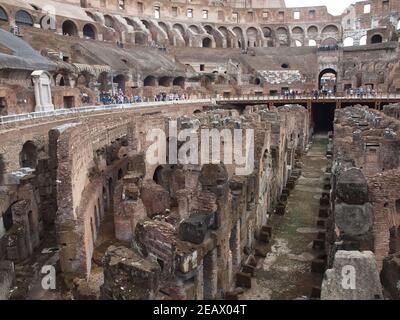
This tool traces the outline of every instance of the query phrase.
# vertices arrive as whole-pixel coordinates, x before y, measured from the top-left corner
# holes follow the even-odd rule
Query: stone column
[[[218,281],[218,277],[217,248],[213,248],[204,258],[203,263],[203,268],[204,274],[203,272],[204,282],[204,299],[213,299],[217,296]]]

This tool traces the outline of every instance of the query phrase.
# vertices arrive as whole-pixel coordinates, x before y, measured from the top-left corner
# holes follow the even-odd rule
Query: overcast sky
[[[289,7],[297,7],[312,6],[323,5],[327,6],[329,13],[333,14],[334,15],[339,15],[351,4],[356,2],[356,0],[285,0],[286,6]]]

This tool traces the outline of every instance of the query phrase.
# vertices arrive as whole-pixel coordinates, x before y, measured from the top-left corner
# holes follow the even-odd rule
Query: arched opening
[[[328,91],[331,90],[333,94],[334,93],[336,92],[337,74],[336,70],[330,69],[324,69],[319,75],[319,89],[324,91],[324,90]]]
[[[295,43],[296,47],[302,47],[303,45],[301,41],[299,40],[295,40]]]
[[[83,36],[88,39],[93,39],[93,41],[96,37],[96,35],[95,28],[90,24],[86,24],[83,28]]]
[[[182,88],[184,88],[185,84],[185,78],[183,77],[178,77],[173,80],[173,84],[174,86],[178,86]]]
[[[352,37],[348,37],[344,39],[343,44],[344,47],[349,47],[354,45],[354,39]]]
[[[204,38],[202,42],[202,47],[205,48],[211,48],[212,46],[212,42],[210,38]]]
[[[104,18],[104,23],[106,27],[114,29],[114,23],[113,18],[109,15],[105,15]]]
[[[255,84],[257,85],[261,85],[261,79],[260,78],[256,78],[255,80]]]
[[[366,36],[362,36],[360,39],[359,44],[362,46],[367,44],[367,36],[365,35]]]
[[[13,224],[13,218],[11,206],[5,211],[5,212],[2,217],[3,221],[3,225],[4,229],[6,232],[10,230],[12,228]]]
[[[251,47],[257,47],[258,39],[258,32],[256,28],[253,27],[249,27],[246,32],[248,40],[248,46]]]
[[[144,80],[144,84],[145,88],[147,86],[156,86],[156,78],[153,76],[149,76],[145,78]]]
[[[162,185],[162,179],[163,181],[162,174],[163,168],[162,166],[158,166],[155,171],[153,175],[153,180],[156,184],[161,185]]]
[[[190,27],[189,25],[189,30],[190,30],[195,34],[199,34],[200,32],[199,28],[195,25],[191,25]]]
[[[204,28],[208,34],[212,35],[213,29],[210,25],[205,25]]]
[[[57,86],[65,86],[66,84],[66,82],[64,76],[61,74],[56,74],[54,78],[55,84]]]
[[[310,39],[308,44],[310,47],[314,47],[317,46],[317,42],[315,40],[311,39]]]
[[[124,75],[118,75],[113,78],[113,83],[117,84],[118,88],[118,90],[123,90],[121,91],[125,92],[125,79]]]
[[[32,141],[27,141],[23,146],[19,156],[20,162],[20,166],[23,168],[30,168],[35,169],[37,165],[37,149],[35,145]]]
[[[118,180],[121,180],[123,176],[123,172],[121,168],[120,168],[118,172]]]
[[[234,30],[233,31],[236,36],[237,43],[237,47],[242,48],[246,47],[245,46],[245,44],[243,32],[241,28],[237,27],[236,27],[232,29]]]
[[[5,10],[1,7],[0,8],[0,21],[8,21],[8,16]]]
[[[337,46],[338,42],[335,38],[327,38],[322,41],[321,46],[327,46],[332,47]]]
[[[276,32],[278,43],[279,41],[280,46],[285,47],[289,46],[289,38],[288,31],[287,29],[283,27],[279,27]]]
[[[23,10],[19,10],[18,12],[17,10],[15,17],[15,21],[16,25],[21,26],[33,26],[33,20],[30,14],[27,12]]]
[[[72,36],[77,36],[78,34],[78,30],[75,24],[75,23],[70,20],[66,20],[62,25],[62,31],[63,35]]]
[[[310,26],[307,30],[308,37],[316,37],[318,34],[318,27],[314,26]]]
[[[159,79],[159,86],[166,87],[170,87],[171,85],[171,78],[169,77],[164,76]]]
[[[371,40],[371,44],[383,43],[381,42],[383,42],[383,39],[381,35],[377,34],[373,36],[372,36]]]

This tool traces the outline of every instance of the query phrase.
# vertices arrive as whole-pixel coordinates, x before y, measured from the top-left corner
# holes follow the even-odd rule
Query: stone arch
[[[64,86],[66,85],[66,81],[64,75],[60,73],[54,76],[54,81],[56,86]]]
[[[28,141],[26,142],[25,142],[19,155],[20,165],[22,168],[26,168],[24,167],[35,169],[37,165],[38,157],[38,151],[36,146],[33,141]]]
[[[322,89],[323,83],[322,84],[322,80],[324,76],[324,75],[329,74],[333,74],[335,75],[335,79],[334,88],[333,87],[334,92],[336,91],[337,79],[337,71],[331,68],[327,68],[325,69],[324,69],[320,72],[318,80],[319,85],[319,89]]]
[[[173,25],[173,29],[177,31],[182,37],[184,37],[185,31],[185,30],[182,24],[177,23]]]
[[[334,25],[331,24],[326,26],[322,29],[321,34],[323,38],[332,38],[339,39],[339,28],[335,25]]]
[[[288,31],[287,29],[283,27],[279,27],[276,31],[276,34],[278,42],[280,45],[281,46],[289,46],[289,36]]]
[[[192,32],[196,34],[200,34],[200,30],[198,26],[194,25],[190,25],[188,29],[192,31]]]
[[[213,27],[209,25],[205,25],[204,28],[208,34],[212,35],[213,29]]]
[[[92,39],[95,40],[96,38],[96,33],[97,35],[96,28],[91,24],[85,24],[83,28],[83,36],[88,39]]]
[[[236,36],[236,47],[243,48],[247,47],[246,46],[243,31],[242,29],[238,27],[234,27],[232,30]]]
[[[259,42],[259,33],[257,29],[253,27],[249,27],[246,32],[247,36],[248,43],[248,47],[257,47]]]
[[[185,36],[185,29],[182,24],[177,23],[172,26],[174,27],[172,27],[175,33],[181,41],[183,41],[185,45],[188,45],[188,42]]]
[[[371,38],[371,44],[375,44],[384,42],[383,41],[383,38],[381,34],[374,34]]]
[[[345,47],[349,47],[354,45],[354,39],[351,37],[346,37],[343,41],[343,46]]]
[[[339,43],[338,42],[335,38],[327,38],[323,40],[321,44],[323,46],[335,46]]]
[[[295,35],[304,35],[304,31],[301,27],[297,26],[292,29],[292,34]]]
[[[170,31],[166,23],[165,23],[161,21],[159,22],[158,23],[159,27],[164,31],[167,36],[169,44],[172,45],[174,45],[173,39],[170,36]]]
[[[271,28],[267,27],[263,27],[262,29],[263,35],[265,38],[269,38],[273,36],[273,33]]]
[[[160,77],[158,82],[159,84],[159,86],[166,87],[170,87],[172,83],[172,78],[167,76],[162,76],[164,77]]]
[[[212,41],[209,37],[205,37],[202,42],[202,47],[205,48],[211,48],[212,46]]]
[[[314,26],[309,26],[307,30],[307,34],[309,38],[315,38],[318,34],[318,27],[313,25]]]
[[[0,21],[7,21],[9,20],[7,12],[1,5],[0,7]]]
[[[174,78],[173,82],[173,86],[178,86],[182,88],[184,88],[185,84],[185,78],[183,77],[178,77]]]
[[[226,43],[227,47],[233,47],[232,41],[232,37],[231,37],[227,28],[223,26],[222,26],[218,28],[218,30],[223,36],[226,40]]]
[[[63,22],[62,27],[62,31],[63,35],[73,36],[77,36],[78,34],[78,29],[76,25],[73,21],[69,20],[67,20]]]
[[[31,26],[34,24],[32,16],[26,11],[24,10],[18,10],[15,15],[15,21],[16,25]]]
[[[118,85],[118,90],[121,89],[124,93],[125,91],[125,87],[126,79],[124,75],[120,74],[118,75],[116,75],[113,79],[113,83],[119,84]]]
[[[113,17],[109,15],[104,15],[104,25],[109,28],[115,29],[115,26]]]
[[[148,76],[144,79],[144,85],[145,87],[150,86],[156,86],[156,78],[153,76],[150,75]]]

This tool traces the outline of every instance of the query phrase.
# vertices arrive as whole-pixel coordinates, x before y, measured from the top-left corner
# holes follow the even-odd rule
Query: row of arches
[[[382,35],[378,34],[376,34],[372,36],[370,40],[370,44],[376,44],[381,43],[383,42],[383,38]],[[350,47],[355,45],[355,40],[351,37],[346,37],[343,41],[343,46],[346,47]],[[363,35],[359,40],[359,44],[360,46],[365,45],[367,45],[367,35]]]
[[[15,24],[18,26],[34,26],[34,20],[31,14],[24,10],[18,10],[15,14]],[[62,25],[62,31],[63,35],[75,36],[79,36],[78,28],[76,23],[71,20],[65,20]],[[92,23],[88,23],[83,26],[82,33],[84,38],[91,39],[96,39],[97,32],[95,27]],[[49,17],[43,16],[40,20],[40,24],[43,28],[44,26],[55,29],[55,24],[52,24],[45,20]],[[0,21],[5,21],[5,22],[9,21],[9,17],[5,9],[0,6]]]
[[[163,87],[178,86],[182,88],[184,88],[185,84],[185,78],[180,76],[181,77],[174,77],[176,78],[165,76],[158,78],[158,79],[154,76],[149,75],[143,80],[144,87],[148,87],[157,86],[158,81],[158,85]]]

